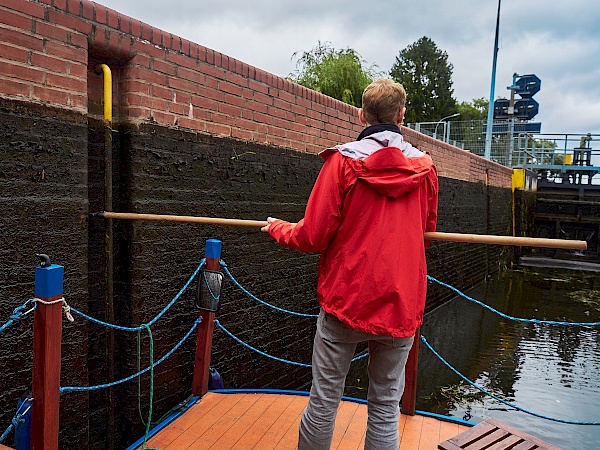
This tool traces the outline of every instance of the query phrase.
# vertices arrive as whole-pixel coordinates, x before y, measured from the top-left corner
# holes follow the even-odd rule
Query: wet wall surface
[[[439,213],[437,231],[476,234],[510,235],[511,225],[511,191],[479,183],[472,183],[446,178],[439,178]],[[433,242],[427,251],[428,273],[434,278],[461,289],[469,288],[481,282],[488,274],[497,272],[510,262],[513,256],[513,248],[509,247],[477,244],[442,242]],[[450,290],[435,284],[429,284],[426,311],[430,311],[452,298],[453,294]]]
[[[47,253],[53,262],[65,266],[64,294],[67,302],[85,311],[87,302],[87,211],[87,125],[84,116],[29,105],[25,108],[0,100],[0,325],[5,323],[13,309],[32,297],[35,267],[39,262],[34,253]],[[16,410],[17,401],[31,384],[33,313],[0,334],[0,427],[7,427]],[[78,320],[73,324],[63,321],[62,360],[62,373],[61,382],[65,385],[87,385],[87,327],[84,321]],[[70,394],[61,397],[60,417],[62,429],[70,431],[61,434],[61,448],[69,448],[66,442],[73,443],[74,448],[85,448],[88,442],[86,413],[89,407],[87,395]]]
[[[115,203],[120,211],[265,220],[269,215],[295,221],[300,219],[321,163],[320,157],[225,139],[221,139],[157,127],[145,126],[138,129],[122,127],[114,136],[115,146],[121,148],[115,155]],[[260,298],[290,310],[305,312],[318,312],[314,296],[318,255],[298,253],[281,247],[257,229],[157,222],[115,222],[116,248],[115,317],[124,324],[138,325],[152,319],[181,288],[203,257],[206,239],[215,238],[223,242],[223,259],[241,284]],[[217,317],[226,328],[248,343],[268,353],[299,362],[309,363],[314,320],[294,318],[259,305],[226,280],[222,308]],[[212,360],[228,387],[266,387],[288,389],[308,389],[310,381],[310,369],[289,366],[252,354],[216,328]],[[159,416],[190,393],[195,344],[192,337],[170,358],[158,367],[155,373],[154,413]],[[189,289],[163,319],[152,326],[156,358],[166,354],[185,334],[199,314],[193,303],[193,289]],[[125,384],[115,390],[116,442],[127,442],[129,437],[142,435],[137,407],[137,387]],[[116,379],[136,372],[136,337],[120,333],[116,337]],[[101,303],[103,294],[101,264],[90,263],[90,284],[99,298],[90,297],[90,306]],[[104,260],[100,243],[103,235],[102,224],[91,224],[90,241],[97,242],[90,250],[90,260]],[[102,203],[102,171],[101,167],[93,170],[98,189],[90,189],[90,206]],[[90,424],[92,434],[105,434],[105,421],[100,419]],[[147,412],[148,378],[144,376],[142,410]],[[142,354],[147,362],[148,340],[143,335]],[[104,370],[102,364],[95,363],[96,373],[101,377]]]
[[[102,319],[106,317],[104,219],[88,218],[88,212],[104,209],[104,129],[101,122],[85,121],[43,110],[21,110],[9,104],[0,111],[0,149],[2,153],[0,202],[4,263],[0,278],[0,304],[6,315],[32,292],[35,253],[43,249],[66,268],[65,293],[76,307]],[[128,212],[205,216],[263,220],[269,215],[296,222],[302,217],[305,204],[322,163],[318,156],[224,138],[220,138],[147,124],[139,127],[113,125],[114,210]],[[304,254],[283,248],[256,229],[155,222],[115,221],[115,322],[134,327],[150,320],[172,299],[194,271],[203,255],[206,238],[223,240],[223,258],[240,283],[259,298],[292,311],[318,313],[315,292],[318,254]],[[61,397],[61,439],[69,438],[69,445],[60,448],[105,448],[107,432],[114,432],[114,448],[122,448],[144,433],[138,406],[138,384],[134,381],[113,388],[88,394],[68,393]],[[250,345],[282,358],[309,364],[315,319],[292,317],[259,305],[226,279],[222,310],[216,315],[221,324]],[[510,191],[444,178],[440,180],[440,208],[439,231],[473,233],[507,234],[510,227]],[[223,375],[226,387],[310,389],[310,369],[275,362],[246,349],[216,328],[211,364]],[[104,329],[77,319],[75,325],[65,325],[63,341],[63,385],[94,385],[108,381],[110,338]],[[431,276],[462,288],[473,286],[498,268],[506,250],[487,246],[434,242],[427,252]],[[0,380],[0,421],[8,424],[22,389],[27,385],[31,371],[31,321],[0,335],[2,367],[10,367],[10,374]],[[155,370],[154,415],[155,420],[190,394],[195,342],[194,336]],[[168,313],[152,328],[155,360],[163,356],[186,334],[199,314],[193,303],[193,289],[189,289]],[[114,379],[120,379],[137,371],[136,334],[114,331]],[[428,298],[428,310],[453,296],[451,292],[432,286]],[[141,380],[141,411],[147,416],[150,377],[146,373]],[[147,366],[149,346],[147,334],[142,333],[140,365]]]

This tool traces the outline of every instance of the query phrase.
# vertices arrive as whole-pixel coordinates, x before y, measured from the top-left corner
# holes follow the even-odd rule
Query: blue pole
[[[33,356],[33,370],[32,393],[33,399],[31,421],[31,449],[58,450],[60,385],[62,318],[62,306],[64,270],[63,266],[51,264],[48,257],[44,255],[47,260],[35,269],[34,297],[49,304],[37,302],[34,317]]]
[[[493,121],[493,110],[495,91],[495,86],[496,70],[498,50],[500,16],[501,0],[499,0],[498,3],[497,19],[496,24],[494,49],[492,71],[491,79],[490,96],[488,111],[486,135],[485,158],[489,160],[491,157],[491,145]]]

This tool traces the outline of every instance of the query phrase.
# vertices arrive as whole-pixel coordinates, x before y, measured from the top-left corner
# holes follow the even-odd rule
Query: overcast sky
[[[376,64],[384,72],[388,73],[400,51],[424,35],[430,37],[441,50],[445,51],[454,67],[453,80],[454,96],[459,102],[481,97],[489,98],[497,5],[497,0],[422,0],[418,1],[316,0],[225,0],[104,0],[99,3],[154,26],[215,50],[282,77],[288,76],[295,68],[294,52],[308,51],[320,42],[330,42],[335,49],[350,48],[355,50],[370,64]],[[510,96],[506,87],[512,83],[512,73],[535,74],[542,80],[541,91],[534,97],[540,103],[540,111],[534,120],[542,121],[542,133],[600,133],[600,0],[503,0],[501,9],[499,50],[497,67],[496,98]]]

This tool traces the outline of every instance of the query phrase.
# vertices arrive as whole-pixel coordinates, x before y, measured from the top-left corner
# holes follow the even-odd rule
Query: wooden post
[[[420,327],[415,334],[413,344],[409,354],[405,369],[405,386],[401,404],[401,414],[415,415],[416,405],[417,383],[418,357],[420,334]]]
[[[203,310],[201,310],[200,315],[202,321],[198,326],[197,340],[192,387],[192,393],[196,396],[203,396],[208,390],[209,373],[211,352],[212,348],[212,341],[214,326],[215,312]],[[205,255],[206,261],[205,268],[208,270],[219,271],[222,242],[215,239],[209,239],[206,243]]]
[[[62,301],[49,305],[37,302],[34,317],[33,358],[32,405],[31,450],[58,450],[59,421],[61,349],[62,327]],[[47,302],[63,299],[63,289],[64,267],[52,264],[44,267],[36,267],[34,290],[34,297]]]

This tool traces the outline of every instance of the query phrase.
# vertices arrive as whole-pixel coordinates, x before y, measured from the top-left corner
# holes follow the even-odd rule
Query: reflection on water
[[[421,331],[429,343],[451,364],[467,377],[497,396],[537,413],[566,420],[600,422],[600,328],[572,327],[515,322],[501,317],[463,298],[458,298],[427,315]],[[471,290],[467,294],[511,316],[559,321],[582,322],[600,322],[600,277],[599,273],[540,268],[524,268],[509,271]],[[565,449],[584,450],[600,448],[600,426],[568,425],[542,419],[514,410],[460,382],[460,378],[443,365],[425,346],[420,345],[417,408],[478,422],[490,416]]]

